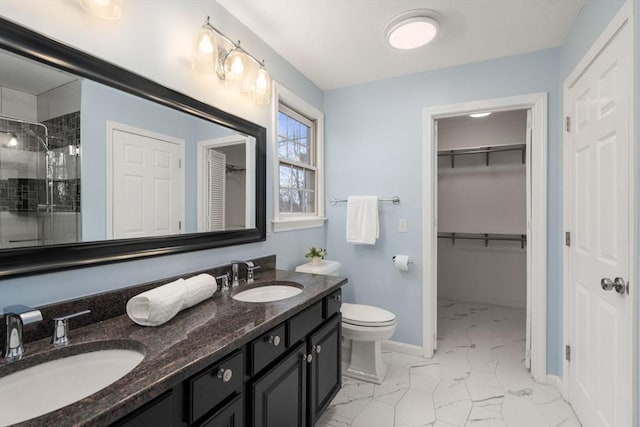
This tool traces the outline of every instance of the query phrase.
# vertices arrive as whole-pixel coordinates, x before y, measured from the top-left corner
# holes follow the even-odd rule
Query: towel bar
[[[392,198],[382,199],[377,200],[380,202],[391,202],[395,205],[398,205],[400,202],[400,197],[398,196],[393,196]],[[342,199],[338,200],[335,197],[330,199],[329,203],[332,207],[339,203],[346,203],[348,199]]]

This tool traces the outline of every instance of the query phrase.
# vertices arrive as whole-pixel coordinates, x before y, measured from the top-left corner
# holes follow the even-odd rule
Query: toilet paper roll
[[[410,264],[409,257],[406,255],[395,255],[393,258],[394,266],[398,269],[402,271],[408,271],[409,267],[409,262]]]

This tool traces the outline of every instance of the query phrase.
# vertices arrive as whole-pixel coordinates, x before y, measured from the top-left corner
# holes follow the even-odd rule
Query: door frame
[[[208,149],[244,144],[245,146],[245,168],[250,171],[255,163],[254,159],[255,155],[255,139],[241,134],[233,134],[233,135],[197,141],[196,163],[197,167],[196,178],[197,230],[202,230],[206,229],[206,206],[205,201],[207,197],[205,184],[206,180],[207,160],[206,153]],[[245,198],[245,228],[250,225],[255,214],[253,210],[249,208],[255,193],[255,187],[254,180],[250,179],[246,179]]]
[[[106,123],[106,239],[113,239],[113,137],[114,131],[119,131],[136,134],[149,138],[155,139],[178,145],[181,151],[181,159],[182,163],[180,179],[180,186],[183,190],[179,196],[182,208],[181,215],[183,227],[178,234],[182,234],[186,233],[186,220],[185,216],[186,206],[184,190],[185,186],[185,172],[186,168],[185,159],[185,140],[167,135],[109,120]]]
[[[519,96],[489,99],[443,106],[431,107],[423,109],[423,130],[424,140],[422,178],[424,196],[423,201],[423,263],[424,267],[423,282],[423,353],[425,357],[432,357],[437,341],[437,172],[437,146],[434,142],[435,138],[435,121],[443,118],[457,116],[483,110],[502,111],[530,109],[532,121],[531,146],[526,149],[527,185],[527,321],[530,326],[527,336],[527,345],[530,350],[531,372],[534,379],[541,382],[548,382],[546,367],[547,329],[546,331],[547,284],[547,92],[542,92]]]
[[[632,402],[636,403],[638,398],[638,298],[636,294],[638,274],[637,268],[638,240],[636,233],[638,229],[638,201],[636,184],[638,177],[638,144],[635,138],[637,90],[636,57],[636,44],[635,23],[633,17],[633,1],[626,1],[615,16],[591,46],[563,83],[563,118],[570,117],[569,90],[577,81],[623,26],[629,25],[633,34],[632,59],[632,96],[629,107],[629,165],[630,179],[629,186],[630,208],[629,234],[631,238],[629,242],[629,262],[630,268],[628,281],[631,285],[629,291],[629,298],[631,298],[632,340],[631,346],[633,353],[631,358],[632,392]],[[569,326],[570,322],[569,309],[569,285],[570,281],[569,250],[567,246],[563,245],[563,324],[563,346],[569,345]],[[564,230],[571,231],[571,221],[569,213],[569,185],[568,162],[569,152],[568,147],[570,136],[563,121],[563,216]],[[570,402],[568,379],[569,362],[563,357],[563,373],[560,385],[560,390],[564,398]],[[634,403],[632,416],[633,426],[638,424],[638,407]]]

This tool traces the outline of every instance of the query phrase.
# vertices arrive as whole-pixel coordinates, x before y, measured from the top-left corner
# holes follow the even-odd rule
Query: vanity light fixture
[[[469,117],[475,118],[479,118],[486,117],[492,114],[492,112],[476,112],[478,113],[473,113],[469,114]]]
[[[79,0],[81,5],[86,11],[95,16],[105,19],[109,19],[113,20],[118,19],[122,16],[122,0]]]
[[[259,61],[253,56],[246,52],[240,45],[240,41],[235,43],[217,29],[211,25],[209,16],[207,17],[200,31],[196,40],[192,63],[192,67],[199,71],[207,73],[216,73],[219,79],[238,86],[243,91],[251,93],[256,103],[261,104],[270,104],[271,78],[264,65],[264,61]],[[252,81],[247,81],[248,77]]]
[[[425,45],[432,41],[437,35],[442,17],[437,12],[425,9],[417,9],[404,12],[391,19],[387,24],[385,28],[385,32],[388,43],[393,47],[397,49],[404,50],[414,49]]]

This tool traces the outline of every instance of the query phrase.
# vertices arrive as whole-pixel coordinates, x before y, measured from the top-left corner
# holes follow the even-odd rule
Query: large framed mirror
[[[260,126],[167,88],[148,79],[48,38],[0,17],[0,229],[0,277],[21,275],[262,241],[266,239],[266,129]]]

